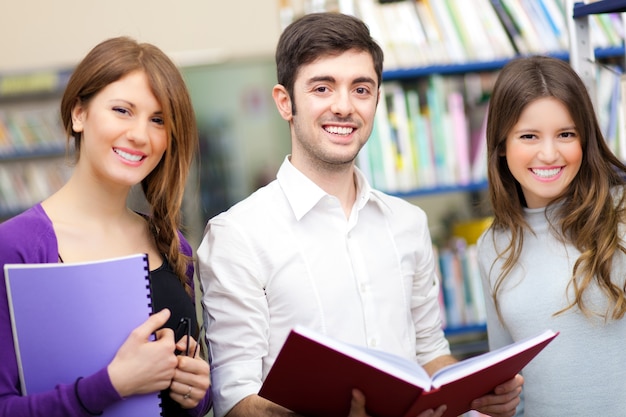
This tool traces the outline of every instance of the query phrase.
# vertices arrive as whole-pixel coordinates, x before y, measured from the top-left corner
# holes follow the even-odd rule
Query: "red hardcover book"
[[[289,334],[259,393],[263,397],[306,417],[346,417],[349,413],[352,388],[362,390],[366,398],[366,407],[368,414],[380,417],[414,416],[425,410],[443,404],[447,405],[446,417],[455,417],[470,410],[470,402],[490,392],[498,385],[510,379],[515,375],[557,336],[558,332],[548,330],[534,337],[465,360],[443,368],[431,377],[416,363],[392,354],[366,348],[350,345],[303,327],[297,325]]]

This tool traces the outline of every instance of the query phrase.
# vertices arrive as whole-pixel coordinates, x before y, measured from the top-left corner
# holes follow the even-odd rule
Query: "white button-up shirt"
[[[326,193],[294,167],[286,158],[275,180],[225,212],[210,220],[198,252],[199,272],[204,292],[203,301],[212,369],[212,383],[215,417],[221,417],[246,396],[257,393],[293,325],[303,325],[349,343],[383,350],[422,363],[451,352],[442,330],[435,262],[425,213],[419,208],[401,199],[372,190],[360,171],[356,170],[357,199],[348,220],[338,199]]]

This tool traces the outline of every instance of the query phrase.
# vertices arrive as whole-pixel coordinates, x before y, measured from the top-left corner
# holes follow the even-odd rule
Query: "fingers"
[[[180,355],[176,357],[178,362],[173,379],[178,382],[184,383],[202,388],[208,388],[210,381],[210,368],[208,362],[201,358],[197,357],[193,358]]]
[[[515,415],[517,406],[519,405],[520,401],[519,395],[511,395],[511,393],[500,396],[485,396],[480,399],[482,402],[480,406],[474,408],[474,403],[472,403],[472,408],[483,414],[486,414],[495,417],[511,417]]]
[[[496,387],[493,394],[486,395],[472,402],[472,408],[484,414],[499,417],[509,417],[515,415],[516,408],[520,402],[520,395],[524,381],[522,375],[516,375],[514,378]]]
[[[369,417],[366,412],[365,405],[366,399],[363,393],[357,389],[353,389],[352,394],[351,407],[349,417]],[[431,409],[427,410],[421,413],[415,417],[441,417],[444,413],[447,408],[446,405],[442,405],[435,410]]]
[[[189,347],[188,351],[190,357],[197,357],[198,353],[198,343],[192,336],[189,341]],[[181,352],[186,352],[187,350],[187,336],[183,336],[176,344],[176,349]]]
[[[363,393],[357,389],[353,389],[352,394],[351,407],[349,417],[365,417],[367,416],[365,408],[365,397]]]
[[[160,311],[151,315],[147,320],[134,330],[133,334],[134,333],[139,337],[145,340],[149,339],[152,334],[156,333],[159,339],[159,334],[158,330],[162,328],[170,317],[170,313],[169,309],[164,309]]]
[[[416,417],[439,417],[443,416],[444,412],[446,411],[447,407],[446,405],[440,405],[436,410],[432,409],[426,410],[421,413]]]
[[[204,360],[200,358],[194,358],[182,356],[178,356],[179,366],[176,370],[170,386],[170,397],[184,408],[193,408],[203,399],[210,386],[210,369],[208,363]]]
[[[170,387],[170,392],[169,394],[172,399],[180,404],[184,408],[192,408],[196,406],[204,397],[206,393],[206,389],[198,388],[194,386],[179,382],[173,381]]]
[[[511,392],[515,392],[522,387],[524,381],[523,377],[518,373],[514,378],[504,383],[497,386],[493,392],[497,395],[506,394]]]
[[[174,354],[174,338],[172,329],[166,329],[156,330],[163,326],[170,316],[169,310],[165,309],[152,315],[140,325],[134,329],[119,349],[107,368],[112,385],[122,397],[161,390],[168,387],[178,363]],[[153,335],[156,331],[157,340],[153,342]]]

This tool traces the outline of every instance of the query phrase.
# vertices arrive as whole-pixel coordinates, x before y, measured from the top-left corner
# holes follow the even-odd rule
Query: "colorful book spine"
[[[527,55],[531,49],[524,38],[517,23],[515,22],[506,8],[502,0],[490,0],[493,8],[505,29],[511,41],[514,45],[518,54]]]
[[[466,116],[463,93],[457,91],[451,91],[448,95],[447,99],[449,112],[451,120],[452,133],[451,137],[454,142],[455,156],[455,162],[454,166],[456,183],[463,185],[468,185],[471,181],[471,172],[469,152],[469,141],[470,143],[468,122]]]
[[[411,134],[413,139],[414,159],[416,170],[416,180],[417,188],[431,188],[437,186],[436,175],[434,165],[432,143],[432,138],[427,120],[421,108],[419,94],[416,89],[407,89],[405,91],[409,116],[411,123]]]

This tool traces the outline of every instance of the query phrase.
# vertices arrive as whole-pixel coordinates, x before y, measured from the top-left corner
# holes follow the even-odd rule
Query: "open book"
[[[357,388],[365,394],[367,413],[379,417],[413,417],[423,411],[443,404],[447,405],[446,417],[455,417],[470,410],[470,402],[490,392],[498,385],[511,379],[549,343],[559,334],[548,330],[536,336],[442,368],[431,377],[416,363],[392,354],[347,344],[304,327],[296,326],[289,334],[258,395],[308,417],[346,417],[349,413],[352,389]]]

